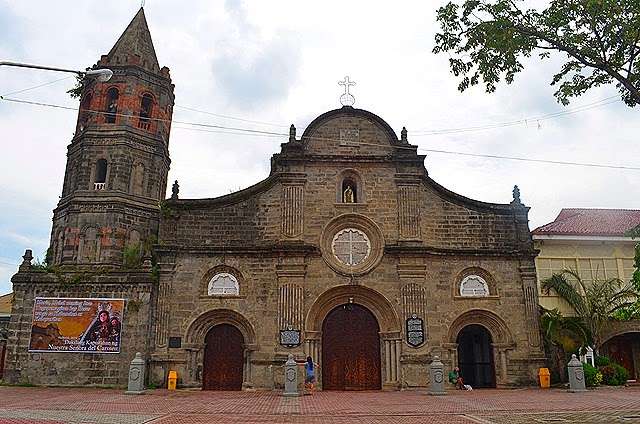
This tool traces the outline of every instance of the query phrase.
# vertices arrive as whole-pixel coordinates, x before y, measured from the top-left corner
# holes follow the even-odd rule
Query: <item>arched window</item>
[[[92,95],[91,93],[87,93],[81,103],[80,112],[79,127],[79,131],[84,131],[88,125],[89,121],[91,107]]]
[[[219,273],[213,276],[208,285],[208,295],[212,296],[219,295],[239,295],[239,285],[237,279],[232,275],[228,273],[224,273]]]
[[[485,280],[481,277],[477,275],[467,275],[462,281],[460,285],[460,295],[470,297],[484,297],[489,296],[489,289],[487,284]]]
[[[152,116],[152,112],[153,100],[150,94],[147,93],[142,96],[139,114],[139,118],[138,127],[147,130],[150,126],[150,117]]]
[[[106,185],[107,167],[107,161],[104,159],[99,159],[96,164],[95,173],[94,186],[94,190],[104,190]]]
[[[105,123],[114,123],[116,122],[118,103],[119,91],[115,88],[110,88],[107,92],[107,109],[105,115]]]

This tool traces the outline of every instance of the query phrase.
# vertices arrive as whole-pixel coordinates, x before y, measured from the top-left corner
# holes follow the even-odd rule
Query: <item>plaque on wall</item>
[[[290,347],[294,347],[300,345],[301,334],[301,330],[293,330],[291,326],[288,326],[286,330],[280,330],[280,344],[284,346]]]
[[[169,348],[181,348],[181,337],[169,337]]]
[[[414,313],[411,318],[407,319],[406,323],[407,341],[410,346],[416,347],[424,343],[425,339],[424,330],[424,323],[422,319],[417,317]]]

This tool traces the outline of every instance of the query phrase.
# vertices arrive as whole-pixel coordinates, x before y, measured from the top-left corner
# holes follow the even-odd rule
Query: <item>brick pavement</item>
[[[131,424],[218,423],[224,424],[277,423],[343,424],[350,423],[442,423],[465,424],[583,423],[596,424],[640,423],[640,387],[612,388],[597,388],[584,393],[569,393],[560,389],[540,389],[449,391],[447,396],[430,396],[423,391],[381,392],[341,392],[319,391],[312,396],[285,398],[280,391],[234,392],[218,392],[151,390],[140,396],[125,395],[123,390],[0,386],[0,424],[115,423]]]

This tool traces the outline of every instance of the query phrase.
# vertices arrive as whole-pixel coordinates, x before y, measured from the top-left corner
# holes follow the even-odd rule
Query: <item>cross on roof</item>
[[[344,81],[340,81],[339,84],[345,86],[345,94],[349,94],[349,86],[357,85],[356,84],[356,83],[352,81],[350,81],[348,76],[346,76]]]
[[[351,106],[354,104],[355,100],[354,96],[352,96],[349,92],[349,86],[355,85],[356,83],[352,81],[350,81],[348,76],[346,76],[344,80],[345,81],[341,81],[337,84],[345,86],[345,93],[340,97],[340,101],[343,106]]]

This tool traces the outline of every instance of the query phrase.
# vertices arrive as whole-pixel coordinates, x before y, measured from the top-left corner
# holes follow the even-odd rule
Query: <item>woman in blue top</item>
[[[298,365],[304,365],[305,367],[306,373],[304,382],[305,386],[309,389],[309,395],[313,395],[314,386],[315,378],[315,370],[319,368],[318,364],[314,363],[311,357],[312,356],[308,356],[306,362],[298,363]]]

